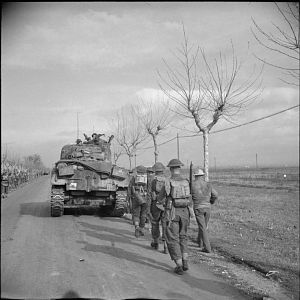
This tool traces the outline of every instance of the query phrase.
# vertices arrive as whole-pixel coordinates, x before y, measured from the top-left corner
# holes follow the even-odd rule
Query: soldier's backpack
[[[135,184],[140,185],[146,185],[147,183],[147,176],[146,174],[140,175],[142,174],[137,174],[135,180]]]
[[[171,187],[170,196],[172,197],[174,204],[175,207],[187,207],[189,202],[190,192],[190,188],[188,180],[184,179],[186,180],[174,181],[176,180],[170,180]]]
[[[146,203],[146,197],[147,193],[144,189],[142,185],[138,186],[135,186],[134,188],[134,192],[133,194],[139,205]]]
[[[155,192],[158,193],[159,193],[165,184],[165,178],[161,176],[156,176],[155,179]]]

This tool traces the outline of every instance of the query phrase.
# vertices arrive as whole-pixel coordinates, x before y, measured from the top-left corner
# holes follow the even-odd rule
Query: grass
[[[277,189],[274,183],[262,185],[260,182],[255,183],[243,181],[242,186],[237,183],[233,186],[229,179],[228,181],[219,183],[213,181],[213,185],[219,194],[219,200],[212,208],[211,218],[209,226],[209,234],[212,247],[219,252],[232,257],[239,261],[242,261],[264,273],[271,271],[278,271],[278,279],[286,289],[292,293],[298,300],[299,294],[299,185],[298,181],[282,187],[282,189]],[[190,228],[192,239],[196,239],[197,233],[197,229]]]

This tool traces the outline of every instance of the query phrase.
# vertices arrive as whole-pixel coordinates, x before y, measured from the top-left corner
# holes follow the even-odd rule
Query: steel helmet
[[[198,169],[194,174],[196,176],[201,176],[205,175],[205,174],[202,169]]]
[[[152,166],[154,167],[152,167],[155,172],[164,171],[165,167],[164,166],[161,162],[157,162]]]
[[[168,164],[167,167],[180,167],[184,165],[179,159],[171,159]]]
[[[147,173],[147,171],[146,167],[145,167],[141,165],[140,165],[136,167],[136,172],[139,173]]]
[[[154,170],[152,167],[148,167],[147,170],[148,173],[152,172],[153,174]]]

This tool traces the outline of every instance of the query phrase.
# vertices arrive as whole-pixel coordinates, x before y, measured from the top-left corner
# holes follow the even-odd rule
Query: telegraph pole
[[[179,161],[179,136],[177,132],[177,157]]]
[[[256,152],[256,170],[258,167],[258,156]]]
[[[216,157],[214,157],[215,171],[216,172],[217,171],[216,162]]]

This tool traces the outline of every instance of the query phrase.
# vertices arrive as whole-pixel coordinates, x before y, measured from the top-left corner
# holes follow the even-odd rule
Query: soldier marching
[[[179,275],[186,273],[189,269],[188,261],[189,253],[187,235],[187,231],[191,221],[198,224],[199,229],[198,242],[201,253],[212,252],[207,233],[207,228],[209,217],[210,207],[218,198],[217,193],[210,184],[203,181],[199,182],[199,177],[203,178],[204,173],[201,169],[194,172],[195,180],[193,180],[192,173],[188,180],[182,173],[181,167],[184,165],[179,159],[171,159],[167,166],[172,176],[166,176],[166,167],[160,162],[155,163],[152,167],[148,169],[141,165],[134,170],[128,190],[128,195],[131,206],[132,218],[135,229],[134,233],[137,239],[145,234],[144,229],[147,217],[151,223],[151,234],[152,240],[149,246],[155,250],[159,250],[161,240],[163,245],[163,253],[169,253],[171,259],[175,264],[174,272]]]
[[[7,163],[2,163],[1,168],[1,198],[7,198],[8,194],[12,191],[17,189],[26,183],[35,179],[45,174],[45,170],[39,169],[28,169],[21,165],[12,163],[13,162],[5,162]]]

